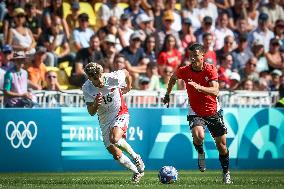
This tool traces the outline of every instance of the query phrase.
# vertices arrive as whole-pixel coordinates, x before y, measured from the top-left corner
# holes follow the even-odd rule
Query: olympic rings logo
[[[7,139],[11,141],[11,145],[15,148],[19,148],[21,145],[25,148],[29,148],[31,145],[32,141],[36,138],[37,134],[37,126],[35,122],[33,121],[29,121],[27,125],[22,121],[19,121],[16,125],[13,121],[9,121],[6,126],[6,135]],[[30,126],[34,128],[33,134],[30,130]],[[8,132],[11,130],[12,130],[12,132]]]

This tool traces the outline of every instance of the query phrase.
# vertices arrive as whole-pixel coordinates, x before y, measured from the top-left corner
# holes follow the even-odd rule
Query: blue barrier
[[[108,153],[103,144],[97,118],[89,116],[85,108],[64,108],[60,109],[0,109],[0,134],[1,142],[0,171],[45,171],[80,170],[99,170],[122,169]],[[130,123],[127,135],[127,140],[133,147],[135,151],[142,155],[148,169],[157,169],[164,165],[172,165],[180,169],[196,169],[197,154],[192,144],[192,139],[186,118],[187,109],[130,109]],[[227,141],[231,159],[229,164],[233,168],[247,169],[266,168],[284,168],[284,109],[242,109],[233,108],[224,110],[225,123],[228,127]],[[207,130],[204,145],[208,168],[216,169],[220,167],[217,151],[213,140]]]

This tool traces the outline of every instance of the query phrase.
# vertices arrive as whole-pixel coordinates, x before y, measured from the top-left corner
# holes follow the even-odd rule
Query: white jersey
[[[86,103],[90,102],[94,102],[96,96],[100,93],[102,94],[103,100],[102,104],[99,107],[97,112],[101,129],[103,136],[107,132],[107,128],[111,126],[115,123],[116,117],[123,114],[128,114],[128,109],[124,100],[120,88],[126,87],[125,76],[126,78],[124,70],[121,70],[107,73],[103,76],[104,80],[104,87],[100,88],[94,86],[90,80],[87,80],[84,84],[82,88],[85,100]]]

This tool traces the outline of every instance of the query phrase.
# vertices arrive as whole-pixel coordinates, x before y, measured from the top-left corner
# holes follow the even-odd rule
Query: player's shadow
[[[193,151],[191,142],[185,135],[181,134],[177,134],[170,140],[166,148],[165,153],[164,159],[166,164],[176,166],[177,168],[181,167],[184,169],[188,169],[195,168],[195,162],[193,159]]]

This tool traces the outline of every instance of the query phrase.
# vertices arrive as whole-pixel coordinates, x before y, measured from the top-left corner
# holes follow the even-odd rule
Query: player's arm
[[[169,106],[170,98],[169,96],[175,84],[178,79],[178,78],[175,73],[171,76],[171,77],[168,84],[167,91],[164,98],[163,97],[163,102],[166,106],[167,104],[167,109]]]
[[[125,79],[126,87],[122,89],[123,93],[124,94],[130,91],[132,87],[132,79],[129,73],[126,69],[123,69],[123,70],[125,74]]]
[[[209,82],[209,87],[205,87],[198,84],[192,81],[189,81],[188,84],[193,86],[197,91],[207,94],[207,95],[218,96],[219,92],[219,83],[216,81],[214,80]]]
[[[94,102],[89,102],[85,103],[87,104],[88,113],[92,116],[94,116],[97,112],[97,111],[103,100],[102,95],[100,95],[100,94],[96,96],[94,100]]]

